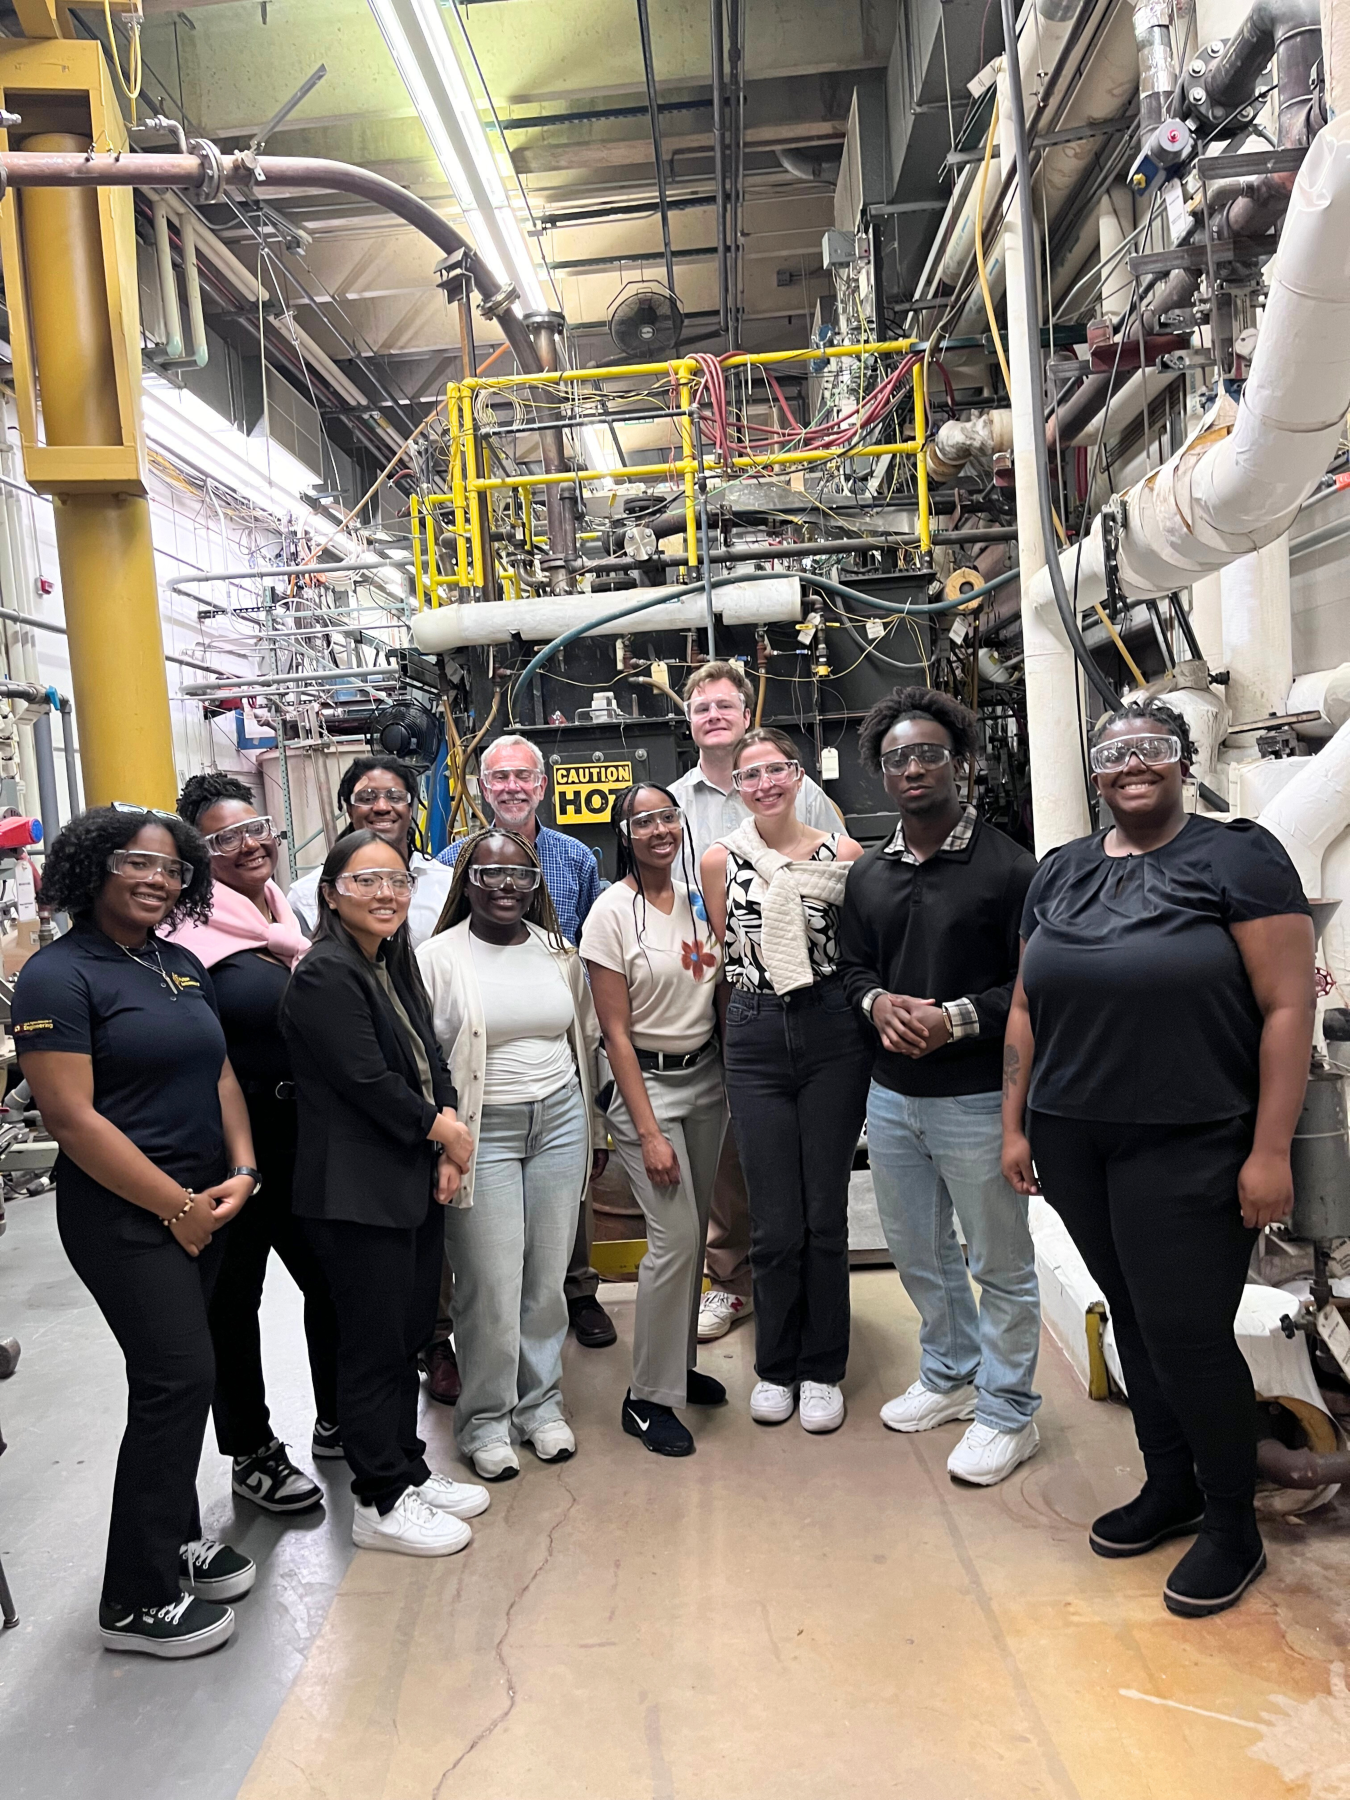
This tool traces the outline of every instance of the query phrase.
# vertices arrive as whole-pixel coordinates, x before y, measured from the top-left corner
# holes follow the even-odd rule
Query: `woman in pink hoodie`
[[[187,920],[172,934],[210,970],[231,1059],[248,1104],[260,1182],[253,1198],[229,1231],[209,1313],[218,1370],[213,1411],[219,1450],[233,1459],[232,1490],[272,1513],[304,1512],[322,1503],[323,1489],[293,1464],[271,1427],[262,1372],[259,1309],[269,1255],[274,1249],[304,1295],[304,1320],[316,1409],[312,1454],[317,1458],[342,1458],[343,1451],[336,1423],[336,1318],[324,1275],[290,1208],[296,1144],[296,1107],[287,1050],[278,1024],[278,1009],[292,970],[308,946],[291,908],[274,879],[280,847],[273,820],[258,813],[252,791],[235,776],[217,772],[189,778],[179,798],[178,813],[202,833],[212,857],[213,911],[206,925]]]

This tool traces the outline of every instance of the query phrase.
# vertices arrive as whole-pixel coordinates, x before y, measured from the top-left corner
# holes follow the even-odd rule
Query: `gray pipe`
[[[44,841],[50,841],[58,834],[61,824],[51,724],[51,712],[49,707],[32,721],[32,733],[39,790],[38,809],[43,829]]]
[[[728,303],[728,256],[726,211],[725,130],[725,58],[723,0],[710,0],[710,23],[712,94],[712,119],[714,166],[714,182],[717,193],[716,212],[719,303],[719,329],[723,334],[729,330]]]
[[[663,150],[647,0],[636,0],[654,160],[663,243],[667,289],[673,296],[675,292],[673,261]]]
[[[807,181],[837,181],[843,155],[810,154],[789,148],[778,148],[775,153],[780,165],[797,179]]]
[[[75,741],[73,707],[69,696],[59,696],[59,707],[63,722],[63,746],[66,770],[69,806],[69,817],[74,818],[82,811],[79,782],[78,756]]]
[[[544,495],[550,549],[542,564],[552,594],[561,595],[573,591],[571,573],[577,554],[576,519],[573,496],[562,483],[547,484]],[[529,314],[525,322],[531,336],[536,369],[548,374],[562,368],[561,337],[566,321],[555,311]],[[564,474],[568,467],[562,430],[554,428],[539,430],[541,459],[545,473]],[[557,385],[541,389],[535,403],[537,412],[546,420],[557,417],[561,406]]]

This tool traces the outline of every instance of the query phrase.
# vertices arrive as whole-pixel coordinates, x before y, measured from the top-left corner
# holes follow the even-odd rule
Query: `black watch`
[[[227,1174],[226,1179],[231,1179],[243,1175],[251,1176],[253,1180],[253,1187],[250,1194],[250,1198],[256,1195],[262,1186],[262,1178],[259,1171],[254,1167],[246,1165],[240,1165],[230,1169]]]

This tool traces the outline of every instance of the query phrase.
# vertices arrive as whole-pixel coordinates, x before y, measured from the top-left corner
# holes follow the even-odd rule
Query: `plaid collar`
[[[973,805],[967,804],[963,810],[962,816],[940,848],[938,853],[963,851],[968,848],[976,825],[978,815]],[[883,855],[898,857],[900,861],[918,865],[919,860],[907,848],[904,834],[903,819],[897,823],[894,835],[884,849]]]

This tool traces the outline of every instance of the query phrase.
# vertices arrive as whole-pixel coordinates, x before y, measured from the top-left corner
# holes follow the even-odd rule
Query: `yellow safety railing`
[[[496,492],[521,493],[526,550],[535,548],[531,499],[534,488],[596,481],[615,482],[678,477],[682,479],[686,520],[685,561],[689,571],[698,569],[697,486],[700,476],[794,468],[835,461],[898,455],[914,457],[919,546],[926,553],[932,548],[925,446],[927,431],[922,362],[911,373],[915,423],[913,440],[732,457],[726,464],[718,457],[697,458],[693,419],[693,388],[701,371],[695,359],[470,379],[448,385],[450,492],[411,500],[411,520],[418,608],[440,605],[443,590],[481,588],[490,544],[483,543],[483,513],[478,497]],[[477,433],[474,406],[477,392],[622,380],[664,375],[676,386],[679,455],[658,463],[513,476],[491,473],[489,443]],[[904,355],[915,347],[913,339],[727,357],[722,364],[724,370],[871,355]],[[454,536],[453,569],[442,574],[437,558],[437,508],[453,513],[453,525],[441,525]],[[572,422],[553,427],[541,420],[521,430],[574,429]],[[507,570],[501,570],[508,590],[517,586]]]

